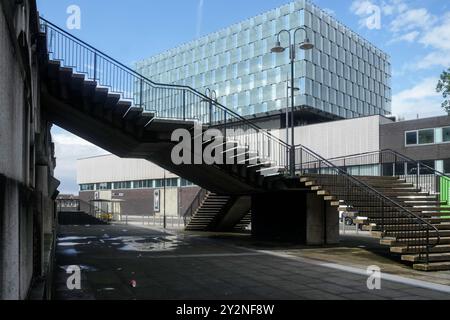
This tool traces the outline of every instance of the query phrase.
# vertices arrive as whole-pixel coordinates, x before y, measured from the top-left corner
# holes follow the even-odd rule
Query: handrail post
[[[183,115],[183,120],[186,121],[186,89],[183,89],[183,99],[182,103]]]
[[[213,121],[212,117],[213,117],[212,113],[213,109],[213,106],[212,99],[210,99],[209,104],[209,125],[212,125]]]
[[[298,150],[300,150],[300,172],[302,175],[303,171],[303,149],[302,147]]]
[[[97,52],[94,52],[94,76],[93,80],[96,81],[97,79]]]
[[[397,155],[395,155],[393,169],[393,175],[395,178],[396,174],[396,169],[397,159]]]
[[[225,108],[224,110],[224,140],[225,144],[227,140],[227,112]]]
[[[295,177],[295,146],[291,146],[290,157],[290,174],[291,178]]]
[[[420,171],[420,164],[418,161],[417,165],[416,180],[416,185],[417,189],[419,189],[419,185]]]
[[[144,109],[143,96],[143,80],[141,77],[140,82],[140,105],[142,109]]]

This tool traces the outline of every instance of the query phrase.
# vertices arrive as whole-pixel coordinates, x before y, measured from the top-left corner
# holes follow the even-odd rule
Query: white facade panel
[[[300,127],[296,127],[295,132],[295,145],[302,144],[323,157],[327,159],[361,153],[376,151],[380,149],[380,139],[379,130],[380,122],[390,121],[383,117],[377,115],[368,117],[358,118],[317,124]],[[286,141],[286,129],[270,131],[275,136],[280,138],[281,140]],[[292,135],[289,130],[289,137]]]
[[[323,157],[327,159],[343,156],[380,150],[379,129],[380,116],[373,117],[367,117],[314,125],[302,127],[298,127],[296,131],[296,144],[301,144],[309,148]]]
[[[110,182],[133,181],[151,179],[164,179],[164,170],[158,166],[148,161],[139,159],[122,159],[114,155],[103,156],[77,160],[77,184],[86,184],[106,182]],[[166,171],[166,178],[175,178],[178,176]]]

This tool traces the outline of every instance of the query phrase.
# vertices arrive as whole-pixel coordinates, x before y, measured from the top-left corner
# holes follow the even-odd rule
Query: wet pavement
[[[367,275],[324,266],[305,259],[280,255],[267,249],[257,250],[253,247],[237,246],[235,241],[219,237],[204,237],[181,233],[175,234],[166,234],[159,230],[120,225],[107,226],[61,226],[57,245],[54,296],[57,300],[94,299],[106,300],[117,299],[221,300],[253,299],[258,300],[284,299],[297,300],[322,299],[450,299],[450,293],[382,279],[381,290],[368,290],[367,285]],[[81,268],[81,290],[68,290],[67,280],[70,275],[65,271],[73,264]]]

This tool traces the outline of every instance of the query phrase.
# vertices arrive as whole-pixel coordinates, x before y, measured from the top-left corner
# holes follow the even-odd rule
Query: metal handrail
[[[429,252],[431,248],[429,244],[430,242],[430,237],[429,232],[431,231],[436,233],[437,238],[436,243],[432,245],[434,247],[440,244],[441,238],[438,229],[430,223],[405,207],[396,201],[378,191],[373,187],[351,175],[334,164],[329,160],[322,157],[307,147],[298,144],[295,148],[296,151],[300,150],[301,153],[303,151],[317,159],[316,161],[327,165],[330,169],[334,170],[337,174],[358,187],[358,189],[364,190],[373,196],[377,197],[384,205],[385,203],[399,210],[420,225],[423,230],[427,232],[426,241],[426,245],[427,249],[426,254],[426,262],[428,263],[429,259],[428,258]],[[303,163],[302,160],[302,155],[299,163],[296,162],[296,170],[299,165],[301,172],[304,168],[302,165],[314,163],[314,161]],[[350,201],[345,203],[349,205]],[[384,224],[382,227],[385,228]]]
[[[84,74],[88,79],[96,81],[99,85],[104,86],[121,95],[122,99],[132,101],[133,105],[154,113],[157,117],[165,119],[198,120],[215,128],[222,129],[224,136],[228,139],[234,139],[239,141],[243,138],[236,134],[232,136],[226,134],[230,130],[252,130],[249,142],[243,144],[258,153],[261,158],[270,158],[280,166],[289,167],[289,162],[286,156],[289,146],[282,140],[274,136],[248,119],[229,109],[223,105],[189,86],[157,83],[119,62],[113,58],[74,36],[42,17],[40,17],[41,29],[47,36],[47,42],[49,58],[58,61],[71,68],[76,73]],[[265,154],[265,146],[269,141],[272,145],[272,150],[276,150],[271,155]]]
[[[386,152],[392,153],[393,154],[409,162],[414,162],[418,164],[422,167],[427,169],[433,172],[434,174],[445,177],[450,178],[450,176],[431,167],[425,164],[421,161],[415,160],[409,157],[394,150],[390,149],[380,149],[382,150],[368,152],[360,153],[349,155],[331,158],[328,158],[329,161],[335,161],[344,159],[355,158],[363,156],[366,156],[380,154]]]
[[[196,196],[194,198],[190,205],[187,209],[183,215],[185,225],[186,227],[189,222],[187,220],[188,218],[192,218],[192,217],[194,213],[200,206],[203,200],[208,195],[208,191],[204,189],[200,189]]]

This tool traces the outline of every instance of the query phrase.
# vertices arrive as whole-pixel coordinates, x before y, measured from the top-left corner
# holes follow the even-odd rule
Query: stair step
[[[407,218],[403,217],[395,218],[391,217],[391,218],[386,217],[385,219],[384,217],[384,223],[399,224],[411,224],[411,223],[413,219],[411,218]],[[450,219],[446,218],[441,218],[433,217],[431,218],[424,218],[422,219],[426,221],[433,224],[435,223],[450,222]],[[372,223],[383,223],[383,219],[381,217],[373,218],[372,217],[368,220]]]
[[[394,246],[390,248],[391,253],[406,254],[414,254],[427,251],[426,250],[426,246],[417,246],[413,247],[401,246]],[[450,252],[450,245],[448,244],[442,244],[444,245],[439,245],[431,247],[429,250],[430,253],[443,253]]]
[[[422,239],[426,237],[426,235],[425,230],[422,230],[418,229],[420,230],[400,231],[389,231],[385,232],[379,231],[373,231],[372,234],[375,237],[381,238],[386,237],[391,237],[396,239],[399,240],[413,237],[418,239]],[[440,237],[450,237],[450,231],[448,230],[440,230],[439,233]],[[431,231],[430,229],[430,235],[432,236],[437,232],[435,231]]]
[[[419,238],[408,239],[410,238],[392,239],[386,238],[381,240],[380,243],[381,245],[396,246],[404,244],[408,244],[411,246],[419,245],[423,245],[425,243],[426,239],[425,237],[421,238],[417,237]],[[450,237],[441,237],[439,243],[442,244],[450,244]],[[430,245],[433,245],[437,243],[437,238],[435,237],[430,237],[429,241]],[[432,234],[431,231],[430,234]]]
[[[450,270],[450,262],[430,262],[432,263],[424,264],[414,264],[413,267],[415,270],[422,271],[445,271]]]
[[[416,230],[420,230],[422,229],[421,225],[417,224],[393,224],[391,225],[385,225],[383,228],[388,231],[391,230],[391,231],[400,230],[409,231]],[[450,224],[433,224],[433,226],[437,228],[439,230],[450,230]],[[379,226],[371,226],[370,229],[372,231],[381,231],[381,227]]]
[[[437,253],[429,254],[429,262],[437,262],[450,261],[450,252],[445,252],[443,253]],[[420,262],[423,257],[423,255],[416,254],[414,255],[402,255],[401,259],[404,261],[413,262]]]

